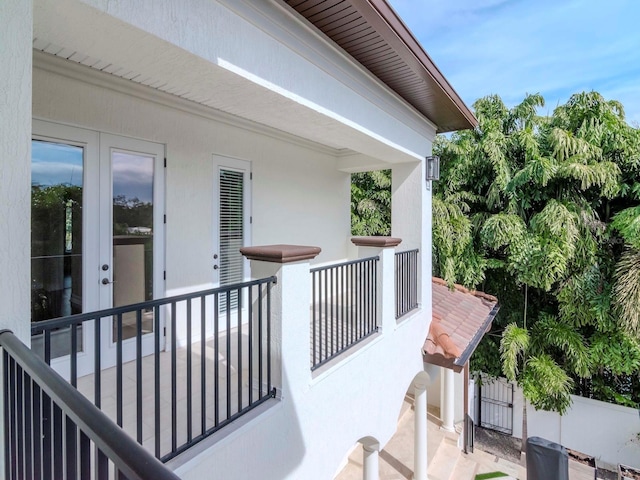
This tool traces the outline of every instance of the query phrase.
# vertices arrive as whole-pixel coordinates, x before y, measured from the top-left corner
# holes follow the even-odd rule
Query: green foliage
[[[391,231],[391,170],[385,170],[351,174],[351,222],[352,234],[361,236],[390,235]]]
[[[613,292],[619,319],[624,329],[628,332],[635,335],[640,339],[640,251],[633,249],[629,249],[624,251],[617,265],[615,275],[616,281]]]
[[[537,109],[545,103],[540,95],[527,95],[519,105],[509,109],[497,95],[481,98],[473,104],[480,125],[474,130],[455,133],[434,143],[434,152],[441,157],[441,181],[437,183],[434,202],[434,270],[447,279],[496,295],[503,305],[490,334],[485,337],[472,360],[472,368],[480,368],[493,374],[501,368],[506,376],[519,382],[530,402],[536,407],[564,411],[569,403],[569,393],[581,393],[609,401],[632,402],[640,401],[640,366],[636,357],[640,328],[640,132],[626,124],[621,104],[605,100],[597,91],[575,94],[548,117],[537,116]],[[630,353],[625,359],[622,346]]]

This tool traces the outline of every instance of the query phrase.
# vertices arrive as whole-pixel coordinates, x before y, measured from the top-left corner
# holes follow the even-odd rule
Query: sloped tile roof
[[[482,292],[469,290],[462,286],[455,284],[452,291],[444,280],[434,277],[432,281],[432,321],[429,333],[423,347],[423,355],[426,362],[452,369],[457,372],[461,371],[483,336],[489,329],[493,320],[499,309],[497,298]]]

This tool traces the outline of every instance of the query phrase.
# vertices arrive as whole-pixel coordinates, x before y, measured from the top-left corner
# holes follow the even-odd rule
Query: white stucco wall
[[[383,319],[382,331],[319,374],[312,374],[309,365],[309,340],[308,303],[310,295],[310,280],[307,263],[286,265],[281,270],[272,264],[261,264],[259,268],[263,276],[277,271],[278,281],[275,292],[274,315],[283,308],[281,317],[275,319],[274,340],[282,357],[282,398],[260,415],[246,423],[240,422],[210,439],[211,447],[177,468],[176,472],[184,479],[229,479],[252,478],[277,479],[331,479],[353,446],[364,437],[372,437],[383,447],[394,433],[405,393],[410,389],[412,380],[423,368],[420,346],[429,326],[424,311],[418,311],[398,325],[393,317]],[[381,268],[393,272],[393,255],[388,255]],[[382,301],[394,302],[387,289]],[[179,464],[184,459],[178,459],[173,465]]]
[[[89,55],[109,70],[117,70],[141,81],[148,78],[181,95],[236,115],[339,148],[344,148],[393,161],[409,161],[424,148],[424,138],[435,135],[435,127],[368,72],[319,34],[294,12],[276,2],[179,0],[145,0],[136,2],[136,9],[129,3],[104,0],[36,0],[34,14],[36,43],[44,48],[50,43],[79,58]]]
[[[253,173],[252,190],[252,245],[283,243],[320,246],[322,250],[317,262],[347,258],[347,241],[350,236],[350,175],[335,168],[335,157],[320,149],[242,128],[101,87],[36,68],[34,72],[33,114],[38,118],[156,142],[166,145],[168,164],[166,171],[166,239],[167,293],[210,286],[212,280],[213,226],[214,177],[213,153],[250,161]]]
[[[538,436],[560,444],[566,447],[595,457],[598,462],[609,468],[615,468],[618,463],[640,468],[640,410],[577,396],[571,396],[572,403],[568,411],[562,416],[554,412],[535,410],[531,405],[527,404],[527,428],[529,437]],[[522,410],[523,398],[521,389],[516,388],[514,392],[513,437],[522,438]]]
[[[30,343],[29,321],[30,317],[30,196],[31,80],[32,5],[30,1],[16,0],[3,0],[0,4],[0,29],[2,36],[0,43],[0,109],[0,206],[0,282],[0,329],[10,329],[26,343]]]
[[[282,399],[252,420],[242,422],[209,441],[216,445],[180,468],[182,478],[330,478],[358,439],[371,435],[384,445],[394,433],[402,401],[415,375],[423,369],[421,349],[431,319],[431,193],[424,181],[424,156],[430,152],[434,127],[416,118],[413,110],[350,63],[334,58],[335,52],[308,32],[300,35],[309,37],[301,49],[318,48],[317,56],[331,68],[321,68],[296,48],[295,36],[286,45],[280,36],[287,33],[275,23],[272,30],[260,23],[274,13],[259,12],[256,23],[215,2],[191,0],[188,30],[183,15],[184,1],[142,2],[134,9],[124,2],[57,0],[36,0],[36,33],[77,51],[86,48],[108,60],[155,74],[155,67],[172,67],[166,77],[184,87],[218,92],[226,111],[285,129],[282,134],[150,93],[123,86],[123,82],[47,66],[34,69],[33,115],[37,118],[165,144],[168,161],[166,173],[166,294],[210,286],[213,225],[213,154],[248,160],[252,166],[252,244],[288,243],[320,246],[324,251],[314,262],[322,263],[349,257],[349,174],[339,170],[340,154],[345,148],[396,164],[411,161],[394,169],[393,234],[405,239],[399,250],[420,248],[420,273],[426,278],[420,285],[421,310],[397,324],[394,318],[383,319],[383,331],[335,366],[313,376],[309,368],[309,265],[293,265],[281,271],[277,289],[282,291],[281,310],[275,301],[274,312],[281,312],[279,345],[282,355]],[[392,256],[386,256],[386,273],[393,272]],[[317,146],[293,136],[298,135],[324,143]],[[254,276],[264,276],[268,271],[255,267]],[[385,303],[394,300],[388,291],[382,294]],[[248,8],[252,2],[228,2]],[[277,2],[264,2],[265,8],[272,9]]]

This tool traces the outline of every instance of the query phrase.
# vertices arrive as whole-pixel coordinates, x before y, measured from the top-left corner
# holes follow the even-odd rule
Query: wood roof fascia
[[[437,131],[438,127],[434,122],[423,113],[419,111],[417,107],[377,77],[376,75],[355,59],[330,38],[328,34],[315,26],[304,17],[290,5],[283,0],[270,0],[269,3],[277,7],[280,11],[293,18],[307,20],[301,24],[307,31],[311,32],[334,52],[338,54],[355,66],[362,72],[367,73],[369,78],[374,81],[377,86],[382,88],[393,95],[395,101],[399,101],[405,108],[409,107],[412,116],[422,123],[426,123],[432,128]],[[372,91],[370,87],[366,86],[362,81],[357,82],[368,90]],[[386,111],[398,119],[399,117],[387,109]],[[310,58],[296,49],[293,49],[306,58]],[[236,9],[231,9],[242,16],[245,16]],[[221,0],[226,6],[228,0]],[[381,98],[378,94],[375,98]],[[413,127],[417,131],[422,131]],[[347,74],[352,78],[354,76]],[[395,107],[392,111],[396,111]]]
[[[405,24],[385,0],[352,0],[353,4],[360,6],[364,12],[368,10],[362,7],[370,6],[377,11],[379,18],[368,20],[378,24],[382,21],[389,29],[395,33],[396,39],[390,38],[398,47],[399,52],[405,50],[405,54],[409,54],[414,57],[423,68],[425,73],[436,82],[469,123],[471,128],[477,126],[477,120],[471,111],[464,103],[460,97],[447,80]]]

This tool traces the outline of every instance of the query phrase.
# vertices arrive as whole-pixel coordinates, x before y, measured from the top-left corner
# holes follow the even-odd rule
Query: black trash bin
[[[528,480],[568,480],[568,453],[565,447],[554,442],[538,437],[531,437],[527,439],[526,454],[526,467]]]

